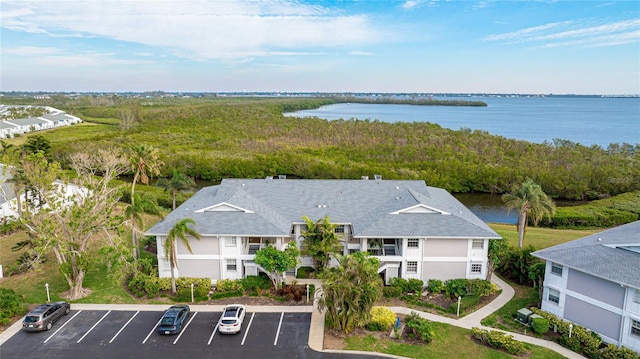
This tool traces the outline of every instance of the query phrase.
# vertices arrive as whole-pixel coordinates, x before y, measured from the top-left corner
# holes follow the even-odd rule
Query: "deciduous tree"
[[[269,244],[264,248],[257,251],[255,255],[254,262],[267,271],[275,290],[281,287],[284,280],[283,273],[288,270],[294,268],[297,264],[298,259],[300,252],[297,247],[295,242],[290,242],[285,249],[281,251]]]
[[[34,240],[37,253],[42,256],[53,251],[62,274],[70,290],[62,295],[71,300],[86,296],[91,291],[83,287],[85,275],[95,261],[90,255],[90,248],[108,246],[119,239],[118,229],[123,220],[115,211],[120,197],[120,189],[109,183],[126,170],[126,162],[120,152],[115,149],[101,148],[88,153],[77,153],[70,157],[71,166],[75,171],[75,176],[70,180],[63,182],[59,181],[62,172],[58,163],[47,161],[42,152],[27,156],[23,170],[36,200],[25,206],[21,220]]]

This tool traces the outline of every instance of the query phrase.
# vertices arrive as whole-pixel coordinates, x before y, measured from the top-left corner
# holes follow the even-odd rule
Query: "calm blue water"
[[[640,98],[604,98],[528,97],[458,97],[450,99],[477,100],[486,102],[488,107],[391,105],[385,104],[337,104],[325,106],[315,110],[307,110],[284,114],[288,116],[305,117],[317,117],[331,120],[342,119],[366,119],[387,122],[427,122],[436,123],[443,127],[458,130],[462,128],[487,131],[491,134],[537,143],[551,142],[555,139],[568,140],[588,146],[597,145],[605,148],[612,143],[640,144]],[[434,99],[448,99],[444,97],[434,97]]]

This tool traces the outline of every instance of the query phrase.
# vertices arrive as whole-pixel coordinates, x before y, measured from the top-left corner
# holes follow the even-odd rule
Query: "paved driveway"
[[[18,358],[134,358],[138,359],[149,358],[218,357],[235,359],[252,358],[375,358],[380,356],[371,356],[348,354],[321,353],[311,350],[308,346],[311,313],[280,313],[248,312],[240,333],[235,335],[221,335],[214,327],[222,312],[203,312],[191,311],[181,334],[175,335],[159,335],[155,329],[162,315],[162,311],[122,311],[74,310],[68,315],[63,317],[56,323],[51,331],[32,333],[20,331],[0,346],[0,355],[1,359]]]

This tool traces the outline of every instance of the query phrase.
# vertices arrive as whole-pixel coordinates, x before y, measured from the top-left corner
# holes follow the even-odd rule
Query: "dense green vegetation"
[[[100,123],[79,125],[47,132],[42,135],[52,142],[52,150],[56,159],[63,160],[69,152],[86,147],[87,143],[113,144],[125,147],[135,144],[152,145],[161,151],[161,159],[166,165],[161,172],[167,177],[175,169],[197,179],[216,182],[228,177],[253,178],[282,174],[295,178],[359,178],[363,175],[379,174],[388,179],[420,179],[433,186],[444,188],[452,192],[480,192],[503,193],[530,176],[551,198],[582,199],[596,199],[640,189],[639,145],[613,144],[606,149],[596,146],[588,147],[569,141],[557,140],[552,143],[536,144],[491,135],[485,131],[451,130],[429,123],[389,123],[365,120],[341,120],[331,121],[315,118],[292,118],[282,116],[283,112],[313,108],[336,101],[329,98],[255,98],[149,99],[133,100],[107,96],[76,98],[56,97],[39,103],[56,107],[87,120]],[[125,117],[138,119],[127,131],[113,121]]]

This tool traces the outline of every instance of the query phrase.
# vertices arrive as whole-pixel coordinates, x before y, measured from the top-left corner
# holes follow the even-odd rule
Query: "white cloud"
[[[640,19],[632,19],[616,22],[600,24],[592,24],[586,21],[580,22],[568,21],[551,23],[519,30],[507,33],[490,35],[484,38],[485,41],[502,41],[508,44],[531,42],[545,42],[539,47],[554,47],[582,45],[593,46],[608,46],[619,45],[639,41]]]
[[[374,54],[370,52],[360,51],[353,51],[349,52],[349,55],[358,56],[374,56]]]
[[[61,0],[41,1],[3,1],[3,10],[0,20],[1,26],[16,31],[46,34],[54,36],[78,36],[97,37],[124,41],[166,49],[178,56],[197,60],[241,58],[247,57],[286,54],[310,48],[328,48],[347,45],[357,45],[374,41],[379,36],[367,17],[362,15],[344,15],[339,11],[331,8],[304,4],[294,0],[218,0],[159,1],[141,0],[119,1],[98,0],[90,1]]]

